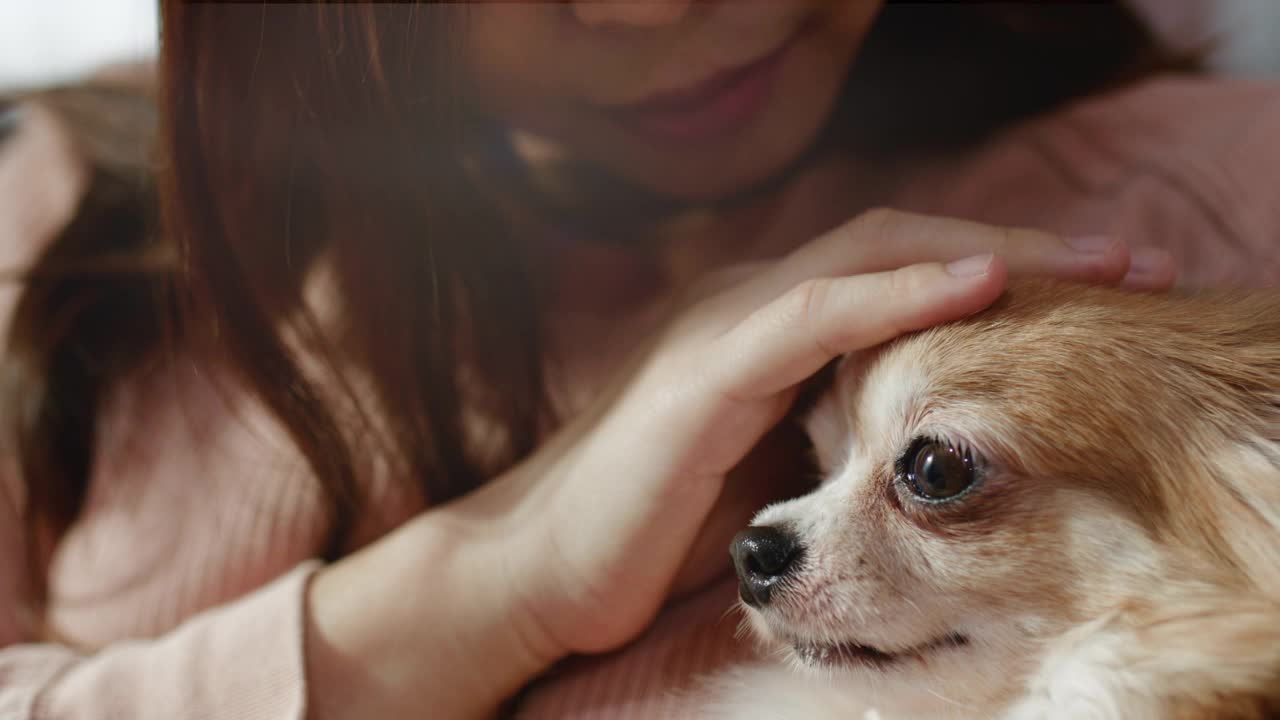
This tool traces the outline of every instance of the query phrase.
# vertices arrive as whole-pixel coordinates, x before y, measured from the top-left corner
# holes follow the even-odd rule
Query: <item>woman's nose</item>
[[[615,25],[642,27],[656,27],[676,23],[684,17],[693,0],[576,0],[572,2],[574,15],[583,25],[592,26]]]

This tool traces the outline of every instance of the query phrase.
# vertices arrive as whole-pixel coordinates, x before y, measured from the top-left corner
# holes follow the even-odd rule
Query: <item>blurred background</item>
[[[157,0],[0,0],[0,91],[79,78],[104,64],[154,57],[158,42]]]
[[[158,43],[158,0],[0,0],[0,91],[77,79],[106,63],[124,62],[154,57]],[[1202,57],[1210,68],[1233,73],[1274,76],[1280,74],[1280,0],[1125,0],[1169,49]]]

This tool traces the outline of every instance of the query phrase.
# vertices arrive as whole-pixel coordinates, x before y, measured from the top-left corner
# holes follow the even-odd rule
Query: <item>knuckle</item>
[[[887,278],[887,296],[895,303],[907,301],[912,298],[922,289],[923,281],[921,268],[917,266],[906,266],[890,271]]]
[[[1027,228],[1017,227],[1001,227],[998,238],[998,246],[993,250],[1003,253],[1014,253],[1021,251],[1050,249],[1054,246],[1061,245],[1061,241],[1054,236],[1050,234]]]
[[[751,278],[761,273],[768,267],[768,263],[741,263],[714,270],[703,274],[691,283],[687,291],[691,298],[697,300],[705,299],[718,295],[746,282]]]
[[[731,284],[731,270],[725,269],[719,269],[701,275],[686,287],[685,292],[690,299],[703,299],[716,294]]]
[[[797,286],[794,292],[793,309],[794,317],[805,330],[805,335],[811,338],[818,352],[830,356],[836,355],[825,340],[822,319],[834,281],[827,278],[815,278],[806,281]]]
[[[819,244],[826,246],[834,244],[845,245],[867,242],[877,242],[882,238],[894,233],[903,221],[904,213],[887,207],[877,207],[862,212],[823,237]]]
[[[879,237],[893,234],[895,230],[905,222],[907,214],[895,209],[886,207],[877,207],[865,211],[858,215],[849,225],[850,232],[856,236]]]
[[[804,281],[797,285],[789,294],[787,308],[787,316],[803,323],[811,323],[819,316],[824,305],[831,286],[831,280],[826,278],[813,278]]]
[[[792,305],[788,317],[804,328],[804,336],[811,338],[814,346],[820,354],[831,356],[837,355],[828,342],[826,335],[829,330],[829,323],[823,322],[823,315],[828,314],[828,300],[835,282],[830,278],[813,278],[797,285],[792,295]]]
[[[1018,232],[1015,228],[1001,226],[996,228],[993,244],[991,250],[998,253],[1007,253],[1010,249],[1018,247],[1020,243]]]

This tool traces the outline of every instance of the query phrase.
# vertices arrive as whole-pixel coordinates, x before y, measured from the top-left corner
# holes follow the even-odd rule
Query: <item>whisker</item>
[[[952,699],[945,696],[933,689],[927,687],[923,690],[942,701],[956,707],[967,709],[976,709],[973,705]]]

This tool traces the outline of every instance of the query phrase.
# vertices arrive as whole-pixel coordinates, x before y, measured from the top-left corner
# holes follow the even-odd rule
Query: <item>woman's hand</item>
[[[1119,281],[1127,274],[1129,254],[1121,244],[1086,244],[1094,253],[1080,253],[1052,235],[881,210],[868,213],[774,264],[688,308],[657,341],[639,369],[597,416],[564,431],[576,444],[559,455],[555,471],[524,479],[526,491],[517,503],[511,532],[524,537],[519,547],[535,551],[516,558],[513,566],[535,571],[513,576],[527,612],[559,651],[587,652],[611,649],[640,633],[658,609],[721,491],[724,477],[789,409],[798,384],[839,355],[877,345],[901,334],[971,314],[989,305],[1003,289],[1006,271],[1105,282]],[[1172,266],[1168,262],[1159,282],[1172,282]]]
[[[690,304],[599,400],[525,462],[471,495],[429,512],[384,541],[322,574],[313,588],[313,613],[322,641],[373,659],[363,670],[398,677],[443,717],[481,713],[553,661],[569,653],[605,651],[639,635],[661,606],[724,488],[725,476],[788,410],[799,384],[835,357],[887,341],[898,335],[971,314],[989,305],[1002,292],[1008,272],[1114,283],[1125,277],[1131,255],[1120,242],[1079,251],[1048,234],[879,210],[861,216],[783,259],[737,278],[719,277],[715,289]],[[1173,281],[1168,258],[1149,284],[1157,287]],[[396,652],[410,652],[415,662],[395,664]],[[371,618],[352,623],[335,610]],[[379,643],[358,636],[382,633]]]

